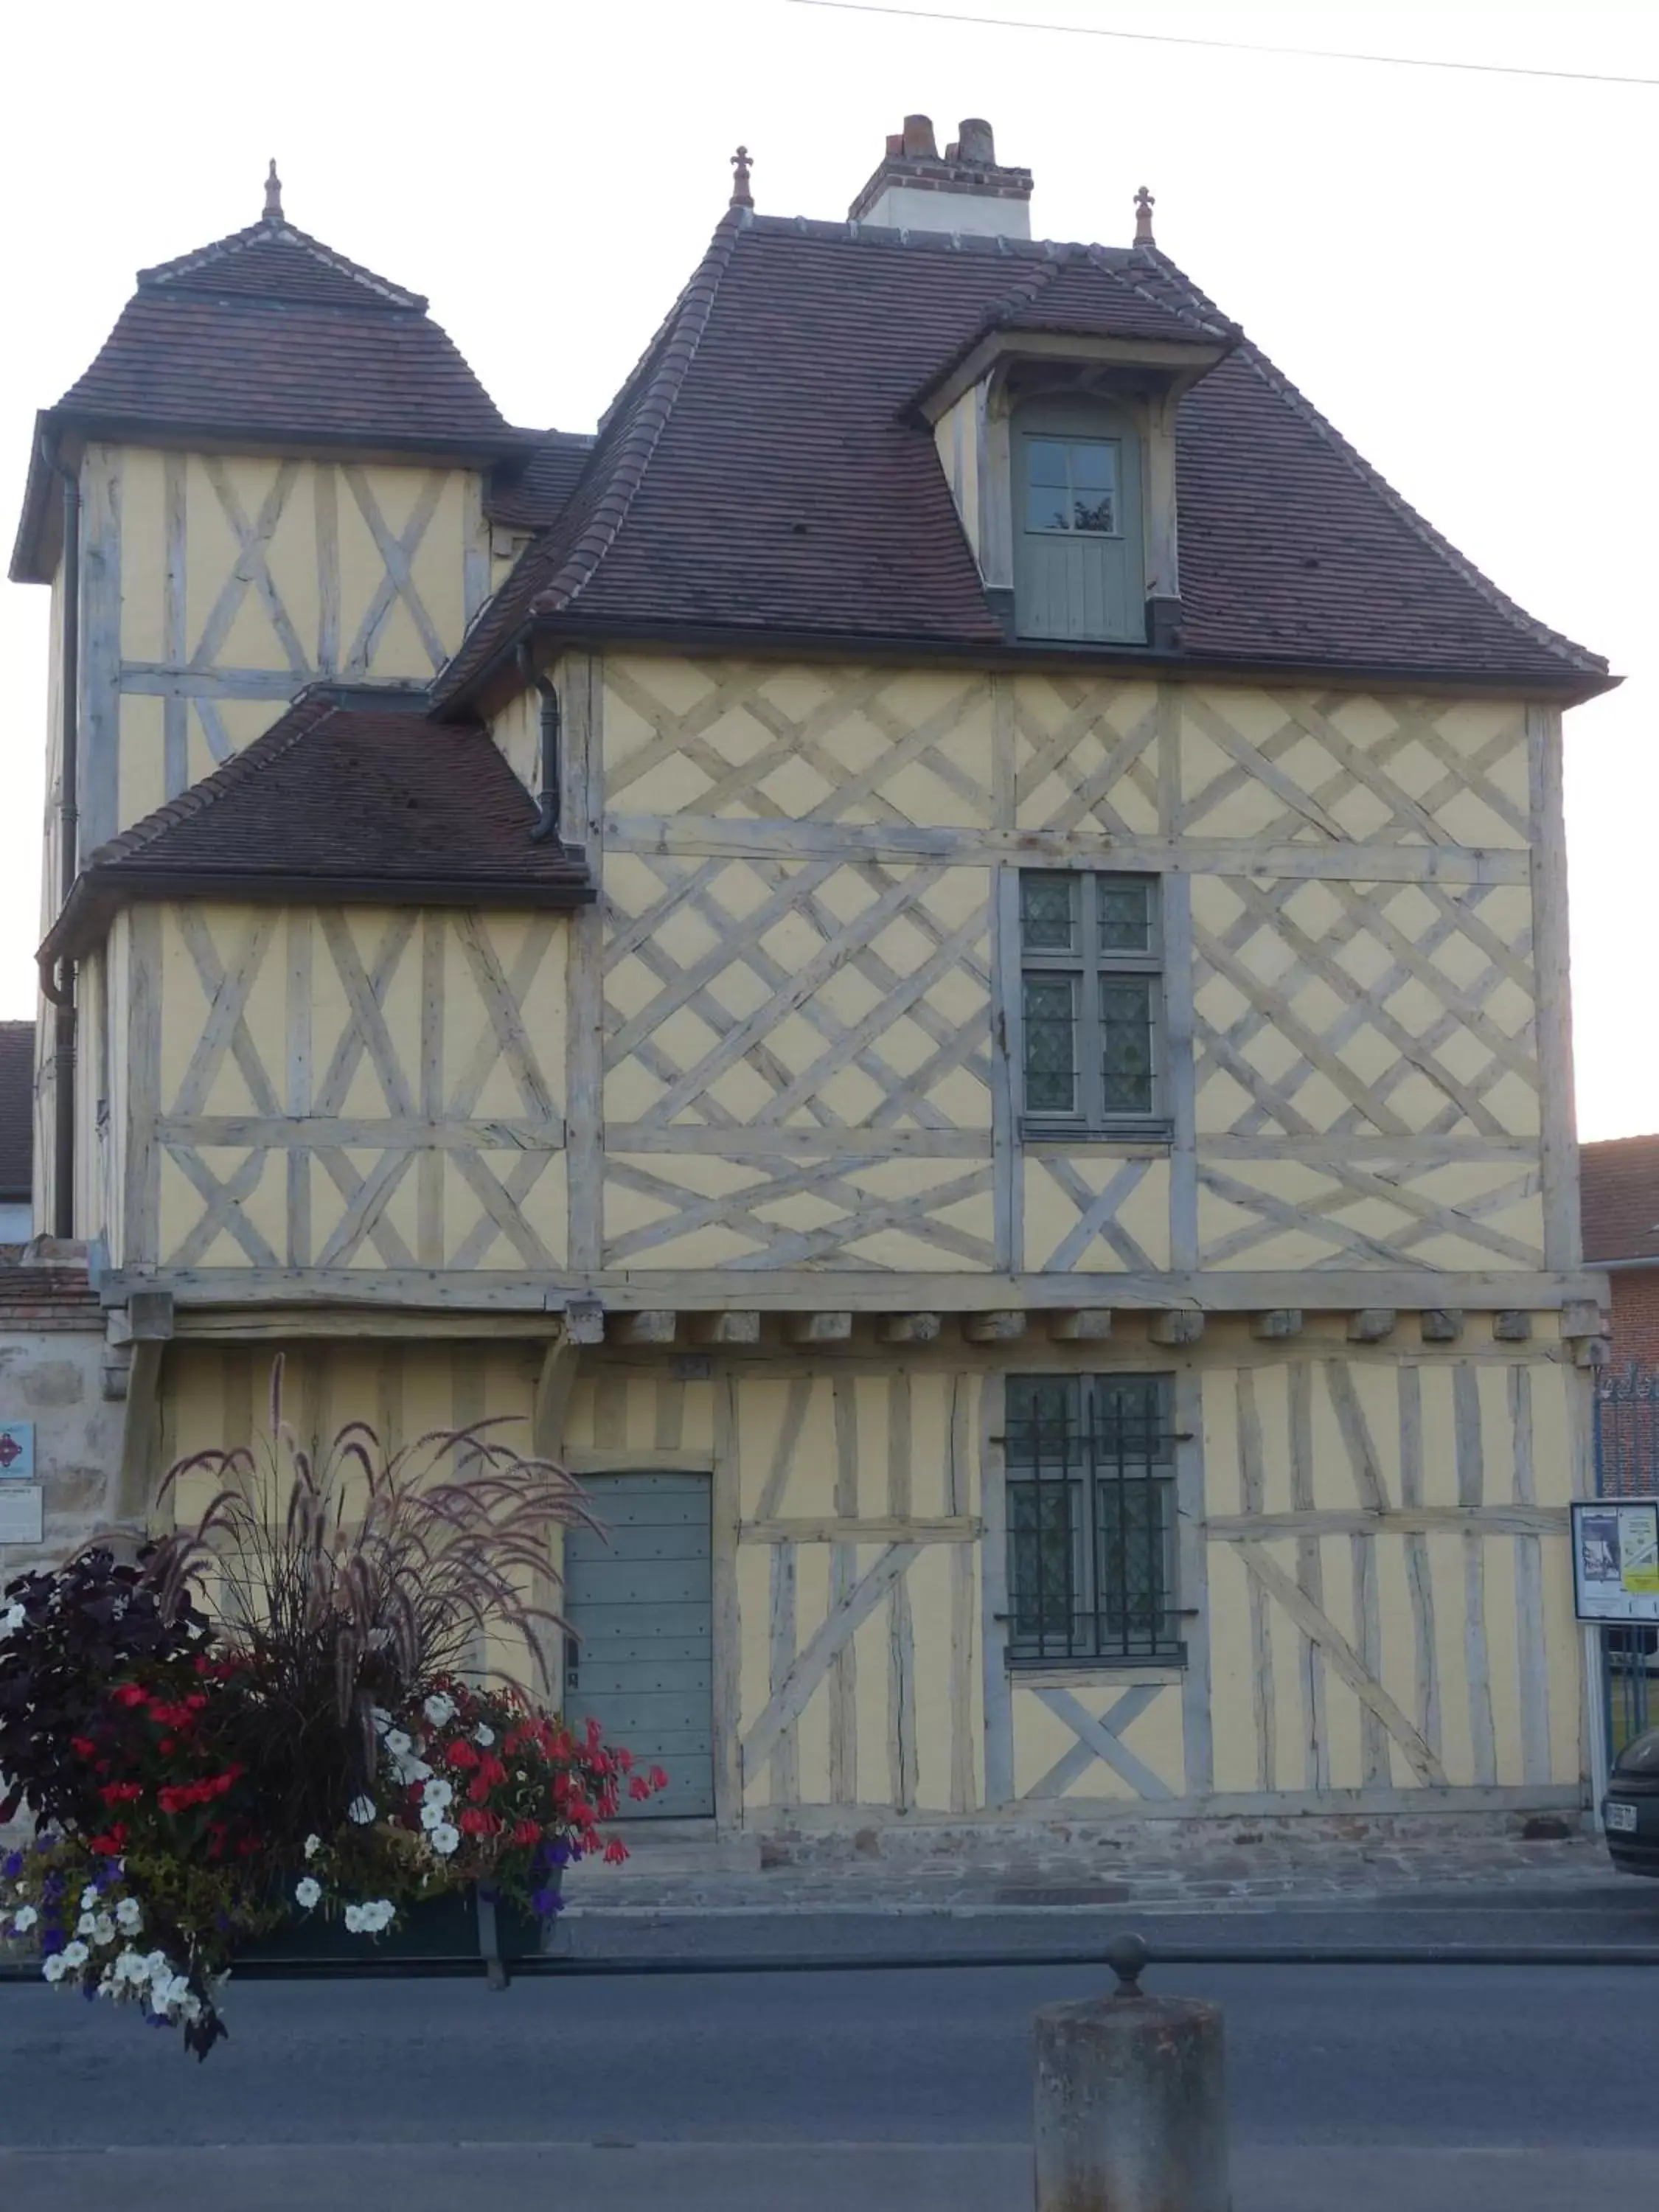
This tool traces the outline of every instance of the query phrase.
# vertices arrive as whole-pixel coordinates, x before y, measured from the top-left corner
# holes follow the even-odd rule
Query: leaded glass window
[[[1184,1658],[1176,1601],[1175,1474],[1169,1378],[1157,1376],[1010,1377],[1006,1437],[1010,1654],[1014,1665]]]
[[[1158,879],[1095,872],[1027,871],[1020,878],[1024,1109],[1030,1133],[1042,1127],[1106,1130],[1154,1121],[1160,1113],[1161,949],[1158,942]]]

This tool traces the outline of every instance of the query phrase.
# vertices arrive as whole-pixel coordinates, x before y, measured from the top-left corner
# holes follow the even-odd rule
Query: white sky
[[[131,289],[131,273],[253,221],[267,156],[277,155],[289,218],[345,253],[423,293],[507,416],[522,423],[589,429],[698,256],[728,197],[728,153],[746,141],[761,211],[840,217],[907,110],[931,113],[942,143],[964,114],[991,118],[1001,159],[1032,167],[1038,235],[1127,242],[1134,187],[1152,186],[1158,240],[1420,509],[1532,612],[1609,656],[1625,687],[1569,718],[1568,786],[1581,1133],[1592,1138],[1659,1128],[1659,1046],[1640,949],[1658,933],[1651,628],[1659,444],[1652,431],[1656,87],[1592,86],[1224,53],[824,10],[782,0],[496,0],[486,8],[416,0],[275,0],[251,9],[199,0],[90,0],[71,11],[13,6],[0,33],[0,205],[6,212],[7,309],[0,351],[0,530],[10,543],[36,407],[52,403],[89,362]],[[1659,9],[1541,7],[1113,9],[1096,0],[959,0],[964,11],[1046,21],[1659,77]],[[44,590],[0,585],[0,663],[9,674],[9,743],[0,765],[0,811],[14,825],[13,867],[0,878],[0,1016],[33,1014],[46,682]]]

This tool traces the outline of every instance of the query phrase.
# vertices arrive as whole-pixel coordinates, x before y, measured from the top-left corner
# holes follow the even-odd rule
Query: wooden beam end
[[[1049,1317],[1048,1332],[1051,1340],[1058,1342],[1100,1342],[1110,1338],[1114,1315],[1111,1309],[1091,1308],[1057,1311]]]

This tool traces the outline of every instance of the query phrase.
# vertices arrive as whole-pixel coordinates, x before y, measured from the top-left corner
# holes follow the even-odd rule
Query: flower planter
[[[453,1970],[470,1963],[483,1966],[493,1986],[505,1986],[511,1964],[542,1955],[544,1922],[514,1904],[469,1888],[400,1907],[397,1922],[386,1934],[372,1937],[348,1931],[341,1920],[314,1912],[257,1939],[236,1954],[234,1972],[256,1978],[264,1972],[325,1975],[329,1969],[385,1966],[391,1971]]]

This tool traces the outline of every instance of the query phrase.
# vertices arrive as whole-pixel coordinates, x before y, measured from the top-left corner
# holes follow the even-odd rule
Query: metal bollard
[[[1200,2001],[1147,1996],[1138,1985],[1149,1951],[1142,1939],[1127,1936],[1109,1946],[1106,1956],[1119,1979],[1110,1996],[1046,2008],[1036,2018],[1036,2212],[1230,2212],[1221,2011]]]

